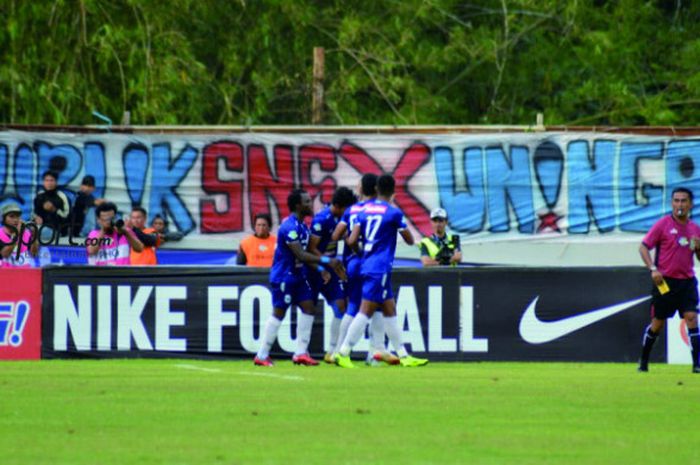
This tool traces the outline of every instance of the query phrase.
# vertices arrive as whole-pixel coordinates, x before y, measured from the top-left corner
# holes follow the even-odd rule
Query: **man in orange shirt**
[[[144,246],[142,252],[137,252],[132,248],[130,255],[131,265],[157,265],[156,248],[162,243],[161,236],[152,228],[144,228],[147,216],[146,210],[139,206],[134,206],[130,215],[129,224],[132,229]]]
[[[254,234],[243,239],[240,244],[236,259],[236,264],[257,267],[271,267],[276,245],[276,237],[270,234],[272,220],[270,214],[256,214],[254,222]]]

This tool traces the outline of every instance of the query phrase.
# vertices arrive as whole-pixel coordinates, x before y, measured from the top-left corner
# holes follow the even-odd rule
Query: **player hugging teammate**
[[[324,359],[344,368],[354,368],[349,356],[352,348],[363,335],[368,323],[375,313],[383,314],[384,329],[375,329],[370,359],[410,367],[426,365],[429,360],[411,357],[403,346],[401,329],[397,321],[395,302],[391,286],[391,274],[396,246],[397,232],[410,246],[414,241],[401,211],[390,203],[394,193],[395,182],[392,176],[384,175],[376,179],[376,198],[362,190],[362,194],[370,200],[351,206],[355,199],[347,187],[338,189],[331,204],[314,217],[311,233],[302,220],[311,213],[311,199],[305,191],[295,190],[288,197],[289,216],[280,225],[277,246],[270,275],[270,282],[273,298],[273,313],[268,319],[262,332],[260,348],[254,360],[256,366],[273,366],[269,353],[287,309],[296,304],[302,309],[297,325],[297,347],[292,359],[295,364],[314,366],[319,364],[308,354],[308,346],[314,319],[315,303],[320,292],[334,307],[333,333],[331,337],[331,350]],[[344,235],[343,228],[350,233],[346,240],[347,255],[352,253],[360,259],[354,265],[353,281],[346,288],[352,289],[351,306],[357,308],[357,297],[361,296],[357,315],[348,315],[347,294],[343,292],[341,281],[347,281],[345,267],[336,257],[337,247],[336,241]],[[384,331],[397,352],[398,358],[389,353],[384,344]],[[341,221],[349,207],[354,216]],[[331,276],[328,267],[334,272],[336,277]]]

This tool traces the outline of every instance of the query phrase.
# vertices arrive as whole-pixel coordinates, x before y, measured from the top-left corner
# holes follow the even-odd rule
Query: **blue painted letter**
[[[645,183],[639,187],[639,161],[643,159],[662,159],[662,143],[623,143],[620,150],[618,187],[619,203],[619,222],[621,231],[638,232],[646,232],[664,213],[663,199],[663,187]],[[638,194],[641,201],[638,201]]]
[[[446,209],[451,227],[457,231],[474,233],[482,230],[485,216],[484,211],[485,206],[483,173],[482,164],[483,157],[481,148],[469,148],[464,151],[463,169],[466,186],[458,192],[456,185],[454,159],[452,149],[445,147],[437,147],[434,152],[435,156],[435,167],[441,205]]]
[[[508,158],[501,147],[491,147],[486,149],[486,158],[488,189],[488,213],[491,232],[506,232],[510,230],[510,218],[508,210],[508,202],[513,206],[518,222],[518,230],[522,233],[532,234],[534,230],[534,210],[532,194],[532,184],[528,148],[515,146],[510,148],[510,157]]]
[[[614,194],[615,188],[613,180],[616,142],[600,140],[594,143],[593,156],[589,155],[589,141],[575,141],[570,143],[568,147],[567,163],[568,175],[568,197],[569,205],[568,232],[576,234],[587,234],[590,230],[590,223],[592,219],[600,232],[610,232],[616,227],[616,219],[614,203]]]
[[[163,215],[163,210],[167,209],[179,230],[186,234],[194,228],[194,222],[189,212],[175,191],[180,182],[184,179],[193,166],[198,154],[197,150],[188,145],[184,147],[177,159],[171,162],[170,144],[154,144],[152,151],[151,189],[149,207],[149,214],[151,218],[157,214]]]

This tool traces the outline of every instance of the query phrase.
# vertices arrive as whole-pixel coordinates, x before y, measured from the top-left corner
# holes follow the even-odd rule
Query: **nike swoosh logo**
[[[594,310],[558,320],[554,321],[542,321],[536,315],[536,306],[540,296],[537,296],[529,305],[523,314],[520,321],[519,330],[522,338],[527,342],[531,344],[540,344],[550,342],[562,337],[608,317],[623,311],[640,303],[651,299],[651,295]]]

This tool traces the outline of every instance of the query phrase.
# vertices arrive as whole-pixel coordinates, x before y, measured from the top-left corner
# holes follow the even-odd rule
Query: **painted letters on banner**
[[[312,195],[317,206],[330,201],[337,186],[354,187],[362,173],[392,173],[397,180],[396,204],[403,210],[414,233],[430,234],[429,210],[440,205],[447,210],[451,229],[460,234],[463,243],[561,238],[595,242],[639,241],[642,235],[668,208],[671,190],[680,184],[700,192],[700,139],[583,133],[560,133],[340,135],[334,134],[266,134],[252,133],[223,135],[72,134],[7,131],[0,133],[0,203],[11,201],[19,203],[27,220],[44,170],[53,169],[59,172],[58,184],[71,196],[76,192],[83,175],[94,175],[97,186],[96,195],[116,202],[122,211],[139,204],[148,210],[150,218],[157,214],[167,216],[172,228],[187,235],[175,247],[229,249],[251,231],[252,218],[259,213],[272,213],[275,226],[287,212],[286,197],[291,188],[302,187]]]

